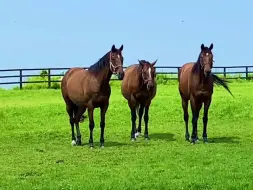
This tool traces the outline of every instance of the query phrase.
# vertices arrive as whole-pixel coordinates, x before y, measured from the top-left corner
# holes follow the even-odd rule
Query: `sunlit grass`
[[[169,85],[159,85],[157,95],[153,101],[150,110],[150,142],[146,141],[142,138],[138,138],[137,142],[130,142],[130,133],[131,129],[130,112],[126,101],[121,95],[119,81],[113,81],[112,86],[112,92],[109,109],[106,115],[105,146],[104,150],[99,148],[99,137],[100,133],[99,122],[99,110],[95,110],[95,126],[94,135],[95,147],[92,151],[88,147],[88,120],[81,124],[82,141],[84,145],[80,147],[71,147],[71,132],[65,107],[60,90],[1,90],[0,97],[0,121],[1,125],[0,142],[0,189],[195,189],[252,189],[253,165],[253,133],[252,129],[253,121],[252,109],[253,105],[253,82],[231,83],[230,88],[236,98],[232,98],[224,89],[216,86],[209,114],[208,132],[209,144],[203,144],[201,140],[197,145],[191,145],[184,140],[184,126],[181,102],[176,83]],[[202,110],[200,113],[198,133],[202,138]]]

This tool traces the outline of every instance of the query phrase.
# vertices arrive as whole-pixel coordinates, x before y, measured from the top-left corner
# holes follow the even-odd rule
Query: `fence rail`
[[[0,70],[0,88],[2,84],[3,85],[13,85],[18,84],[20,89],[24,88],[23,87],[23,84],[30,83],[43,83],[47,82],[48,84],[48,88],[51,88],[51,83],[54,82],[59,82],[62,80],[53,80],[52,77],[59,77],[64,76],[64,71],[66,71],[70,68],[29,68],[27,69],[6,69]],[[225,78],[230,79],[247,79],[245,80],[253,79],[253,66],[228,66],[224,67],[218,66],[213,68],[213,73],[221,75]],[[156,69],[156,73],[159,75],[163,74],[166,79],[166,75],[172,75],[167,77],[168,80],[176,80],[177,78],[178,71],[181,67],[171,66],[157,66]],[[33,77],[37,77],[41,76],[41,74],[33,73],[37,71],[46,71],[46,72],[43,76],[48,79],[47,80],[41,81],[30,81],[25,80],[26,78]],[[26,72],[34,72],[31,74],[26,74]],[[112,80],[118,80],[114,77],[112,77]],[[53,73],[58,71],[58,73],[53,74]],[[88,68],[84,67],[82,68],[86,69]],[[59,71],[63,71],[60,74]],[[15,78],[17,80],[12,80]],[[126,68],[125,66],[124,69]],[[12,74],[7,74],[10,73]]]

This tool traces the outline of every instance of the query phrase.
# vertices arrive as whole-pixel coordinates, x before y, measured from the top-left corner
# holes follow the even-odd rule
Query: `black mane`
[[[148,63],[149,65],[149,62],[145,60],[140,60],[140,62],[144,63]]]
[[[95,63],[88,68],[89,71],[93,72],[97,72],[101,70],[107,66],[109,62],[108,55],[109,52],[107,53]]]

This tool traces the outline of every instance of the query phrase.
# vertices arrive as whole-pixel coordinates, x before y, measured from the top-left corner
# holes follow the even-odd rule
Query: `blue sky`
[[[158,58],[157,66],[180,66],[186,62],[195,61],[199,53],[201,42],[208,46],[214,42],[214,50],[215,66],[242,65],[253,65],[252,55],[253,47],[253,1],[249,0],[241,1],[226,1],[218,0],[206,1],[200,0],[190,1],[184,0],[168,1],[162,0],[158,1],[130,0],[121,1],[111,0],[77,0],[73,1],[61,0],[45,0],[41,1],[29,0],[1,0],[0,5],[0,69],[9,68],[63,67],[88,66],[94,63],[108,51],[114,43],[118,47],[124,45],[123,53],[125,60],[125,66],[137,63],[137,59],[144,59],[152,61]]]

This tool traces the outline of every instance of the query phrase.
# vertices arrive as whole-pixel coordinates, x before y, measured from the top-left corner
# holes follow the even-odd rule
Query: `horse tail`
[[[232,96],[233,97],[234,97],[232,93],[229,88],[227,83],[229,83],[229,81],[219,78],[217,75],[213,74],[212,73],[213,81],[217,86],[223,86]]]

